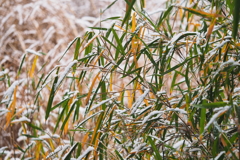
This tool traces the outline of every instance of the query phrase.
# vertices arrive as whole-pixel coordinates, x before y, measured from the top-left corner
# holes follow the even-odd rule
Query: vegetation
[[[19,126],[18,137],[19,143],[12,141],[12,148],[6,147],[0,148],[0,155],[23,159],[114,159],[216,159],[239,159],[240,150],[239,145],[240,131],[238,127],[240,122],[240,59],[239,22],[240,4],[238,0],[186,1],[167,1],[165,10],[158,11],[159,17],[155,22],[144,9],[146,4],[145,0],[126,0],[126,11],[123,17],[112,17],[104,20],[115,20],[116,21],[110,28],[98,27],[91,27],[92,32],[87,32],[81,37],[77,37],[71,41],[62,55],[57,59],[58,63],[64,61],[65,65],[57,65],[47,70],[44,63],[39,70],[35,70],[39,57],[48,56],[44,53],[27,49],[19,65],[16,77],[13,81],[3,67],[0,73],[0,80],[7,88],[2,97],[0,115],[6,119],[5,129]],[[28,103],[24,105],[20,102],[18,87],[22,87],[27,91],[23,93],[27,98]],[[34,55],[30,67],[26,67],[29,55]],[[114,5],[117,0],[105,8],[106,10]],[[71,56],[70,61],[65,58]]]

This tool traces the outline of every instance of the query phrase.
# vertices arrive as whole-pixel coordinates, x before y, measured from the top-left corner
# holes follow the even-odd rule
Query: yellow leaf
[[[29,77],[32,78],[34,74],[35,69],[38,58],[38,56],[36,55],[33,62],[31,69],[29,73]]]
[[[185,7],[178,7],[183,9],[194,14],[199,15],[204,17],[213,18],[220,17],[224,17],[224,16],[217,14],[213,13],[209,13],[202,11],[191,8]]]
[[[14,114],[16,105],[16,95],[18,86],[16,86],[15,90],[14,88],[13,101],[11,103],[9,109],[8,107],[9,112],[7,112],[6,117],[6,123],[4,127],[5,130],[9,125]]]
[[[87,142],[89,135],[89,133],[85,133],[87,134],[83,137],[82,142],[82,148],[84,148],[84,146]]]
[[[85,48],[89,46],[99,35],[98,33],[98,35],[94,35],[88,42],[85,46],[84,44],[84,46],[80,52],[80,53],[85,50]]]
[[[127,95],[128,99],[128,108],[131,109],[132,107],[133,101],[133,97],[130,91],[128,90],[126,90]]]
[[[209,27],[206,35],[206,39],[208,40],[209,39],[211,34],[212,34],[213,29],[216,22],[216,18],[214,18],[211,23]]]
[[[116,25],[114,26],[120,29],[125,32],[127,31],[120,26]]]
[[[99,132],[96,139],[94,147],[94,156],[96,160],[98,157],[97,147],[98,147],[99,138],[101,134],[101,132]]]
[[[91,86],[90,86],[88,94],[85,102],[86,104],[87,105],[89,101],[93,88],[95,83],[99,76],[101,72],[99,72],[95,77],[92,82]]]

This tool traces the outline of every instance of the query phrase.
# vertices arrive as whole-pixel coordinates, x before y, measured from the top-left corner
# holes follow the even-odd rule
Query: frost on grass
[[[218,45],[207,54],[209,55],[204,62],[205,63],[206,63],[211,60],[213,56],[217,53],[217,50],[223,47],[226,43],[230,42],[230,40],[228,39],[222,42],[222,43]]]
[[[230,106],[224,106],[226,107],[217,108],[217,110],[214,110],[219,112],[215,113],[207,124],[204,129],[207,130],[205,129],[209,129],[208,128],[220,115],[228,110],[229,110]]]
[[[24,122],[31,122],[31,120],[24,116],[21,117],[21,118],[13,120],[11,123],[15,123]]]
[[[145,149],[146,143],[138,143],[140,144],[136,145],[134,149],[130,152],[131,154],[140,152],[141,150]]]
[[[155,115],[161,116],[163,112],[164,111],[154,111],[150,113],[146,116],[142,122],[142,124],[145,124],[149,119],[150,118]]]
[[[221,151],[215,158],[211,158],[210,160],[218,160],[224,153],[225,155],[225,151]]]
[[[186,145],[190,145],[188,144],[190,143],[185,140],[181,140],[179,141],[173,145],[173,148],[177,149],[183,145],[185,144]]]
[[[0,109],[0,116],[2,116],[6,114],[6,113],[10,111],[7,109]]]
[[[104,100],[97,104],[92,107],[91,107],[90,111],[94,110],[95,109],[103,104],[108,102],[117,97],[116,95],[115,97],[114,97]]]
[[[77,60],[75,60],[70,63],[69,64],[65,69],[61,75],[60,76],[54,88],[54,90],[55,92],[63,80],[69,72],[71,69],[73,65],[77,63]]]
[[[171,111],[178,112],[183,114],[187,114],[187,112],[185,110],[177,108],[169,108],[164,111]]]
[[[144,99],[146,97],[150,90],[148,89],[146,89],[144,93],[139,97],[133,105],[132,108],[131,114],[134,114],[138,107],[140,106]]]
[[[82,158],[86,156],[89,152],[93,151],[95,149],[93,147],[89,146],[83,153],[83,154],[78,157],[77,160],[82,160]]]
[[[26,49],[26,52],[31,53],[38,56],[43,56],[41,54],[35,51],[30,49]]]
[[[4,96],[2,97],[4,97],[2,101],[2,103],[7,103],[8,105],[10,101],[13,94],[14,90],[16,87],[17,86],[21,83],[25,81],[25,79],[20,79],[22,80],[18,80],[14,82],[13,83],[4,94]]]
[[[169,41],[168,46],[169,44],[172,45],[179,40],[184,36],[191,35],[195,35],[198,33],[196,32],[192,32],[186,31],[188,32],[182,32],[178,34],[173,36],[173,38]]]
[[[98,114],[103,113],[101,112],[105,112],[102,110],[98,112],[93,114],[85,119],[76,126],[75,128],[77,128],[84,124],[86,121],[92,118]]]
[[[54,151],[49,154],[46,158],[53,158],[53,156],[58,155],[58,157],[61,157],[63,153],[66,149],[70,147],[70,145],[61,145],[57,147]]]

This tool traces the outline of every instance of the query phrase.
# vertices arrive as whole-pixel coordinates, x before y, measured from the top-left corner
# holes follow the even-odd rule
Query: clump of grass
[[[118,16],[109,19],[120,19],[109,28],[99,27],[91,27],[98,32],[86,32],[83,37],[77,37],[71,41],[58,61],[61,62],[71,48],[74,48],[71,59],[67,64],[55,66],[50,72],[37,77],[33,76],[34,68],[41,53],[30,50],[26,50],[36,55],[28,74],[30,81],[20,80],[10,84],[3,97],[2,103],[7,108],[0,111],[7,121],[6,128],[10,125],[21,124],[19,136],[23,144],[11,151],[15,151],[14,156],[23,158],[68,159],[168,159],[239,159],[239,135],[238,126],[240,121],[239,100],[239,74],[240,69],[239,48],[238,20],[236,12],[240,10],[237,1],[235,6],[229,1],[212,1],[212,3],[204,1],[193,2],[183,1],[179,4],[168,1],[166,10],[160,12],[158,20],[154,21],[144,9],[146,1],[126,1],[126,10],[125,15],[121,20]],[[26,106],[20,107],[16,105],[18,88],[19,83],[24,83],[24,87],[32,87],[34,100]],[[24,74],[20,71],[25,61],[24,57],[19,68],[19,75]],[[7,153],[11,153],[9,148],[0,148]],[[7,75],[3,73],[3,81],[7,81]]]

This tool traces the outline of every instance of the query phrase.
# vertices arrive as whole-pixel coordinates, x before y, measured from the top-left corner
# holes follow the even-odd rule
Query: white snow
[[[199,148],[193,148],[188,150],[190,151],[188,152],[192,152],[201,151],[201,149]]]
[[[218,117],[220,115],[226,111],[231,107],[229,106],[224,106],[226,107],[221,107],[219,111],[213,115],[209,122],[207,124],[204,129],[207,130],[205,129],[209,129],[208,128]]]
[[[226,43],[230,42],[230,40],[228,39],[224,41],[218,45],[213,49],[210,51],[209,51],[208,55],[209,55],[204,62],[205,63],[206,63],[212,58],[215,53],[216,55],[216,53],[218,49],[223,47]]]
[[[90,111],[94,110],[95,109],[105,103],[117,97],[117,96],[110,98],[102,101],[95,105],[91,107]]]
[[[158,115],[162,115],[163,111],[154,111],[150,113],[144,118],[144,121],[143,119],[142,124],[146,123],[150,117],[151,117],[158,114]]]
[[[4,71],[0,71],[0,77],[8,73],[8,71],[6,70]]]
[[[185,110],[177,108],[169,108],[164,111],[173,111],[178,112],[183,114],[187,114],[187,112]]]
[[[95,149],[93,147],[89,146],[83,153],[83,154],[78,157],[77,160],[82,160],[82,158],[86,156],[89,152],[93,151]]]
[[[41,54],[31,49],[26,49],[26,52],[34,54],[38,56],[43,56]]]
[[[141,143],[137,145],[136,146],[130,153],[139,153],[137,152],[141,151],[142,148],[146,146],[146,143]]]
[[[15,123],[24,122],[31,122],[31,120],[24,116],[21,117],[21,118],[13,120],[11,123]]]
[[[54,155],[58,154],[58,157],[61,157],[62,153],[69,147],[71,146],[69,145],[61,145],[57,147],[53,152],[49,153],[50,154],[46,157],[47,159],[51,157],[53,158]]]
[[[224,153],[225,155],[225,151],[221,151],[215,158],[211,158],[210,160],[218,160]]]
[[[173,36],[173,38],[169,41],[168,45],[171,44],[172,45],[182,36],[186,34],[193,34],[191,35],[196,34],[198,34],[196,32],[192,32],[186,31],[188,32],[182,32],[178,34]]]
[[[71,62],[70,61],[69,65],[68,65],[60,76],[55,86],[54,91],[56,91],[56,90],[60,84],[63,80],[66,75],[68,74],[72,67],[72,66],[78,62],[79,61],[75,60]]]
[[[46,134],[38,137],[41,139],[50,139],[51,138],[48,134]]]
[[[20,136],[17,138],[17,142],[23,141],[27,140],[27,137],[25,136]]]
[[[7,109],[0,109],[0,116],[2,116],[6,114],[6,113],[10,111]]]
[[[140,106],[144,99],[146,97],[150,90],[148,89],[146,89],[144,93],[139,97],[133,105],[132,108],[131,114],[134,114],[138,107]]]
[[[6,102],[9,103],[14,91],[15,87],[24,81],[26,80],[24,79],[20,79],[22,80],[17,80],[13,82],[13,83],[7,90],[4,94],[2,102]]]
[[[174,144],[173,147],[174,148],[176,149],[180,147],[184,144],[187,145],[189,145],[189,142],[185,140],[180,140],[180,141]]]

